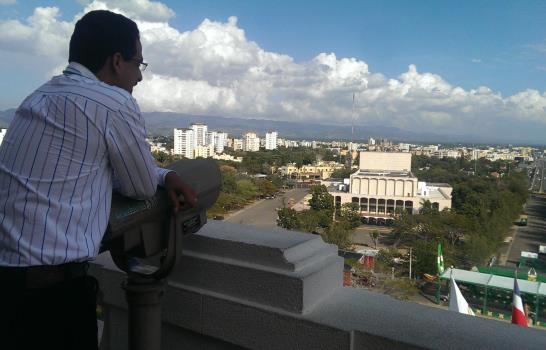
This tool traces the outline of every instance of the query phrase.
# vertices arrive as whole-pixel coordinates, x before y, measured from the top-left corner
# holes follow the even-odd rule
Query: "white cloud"
[[[73,23],[58,20],[60,16],[59,9],[55,7],[39,7],[34,10],[33,14],[24,21],[14,20],[0,21],[0,50],[9,51],[24,52],[33,55],[42,56],[50,58],[66,58],[68,51],[68,47],[67,42],[73,30]]]
[[[265,51],[255,42],[249,40],[234,16],[221,23],[206,19],[193,30],[182,32],[171,26],[168,21],[174,17],[174,12],[162,3],[143,0],[134,1],[103,0],[90,2],[82,12],[69,22],[60,20],[58,8],[37,8],[32,16],[25,20],[0,21],[0,50],[9,50],[48,58],[43,69],[44,75],[60,69],[66,61],[68,41],[75,22],[82,14],[92,9],[105,8],[123,13],[136,20],[140,28],[145,60],[150,64],[142,82],[135,88],[135,94],[144,111],[169,111],[198,114],[330,123],[350,123],[352,119],[352,94],[356,95],[356,124],[390,125],[416,131],[464,132],[500,122],[536,122],[546,127],[546,93],[528,89],[506,98],[484,86],[468,90],[452,85],[437,74],[419,71],[415,65],[410,64],[407,71],[396,77],[389,78],[377,72],[370,72],[367,63],[355,58],[338,58],[335,53],[320,53],[308,62],[295,62],[289,55]],[[473,58],[475,64],[481,59]]]
[[[477,58],[473,58],[472,57],[471,62],[476,63],[482,63],[482,59]]]
[[[546,41],[539,43],[528,45],[530,48],[540,53],[546,53]]]
[[[175,15],[174,11],[165,5],[157,1],[141,0],[95,0],[86,6],[82,14],[94,10],[98,10],[107,9],[119,13],[121,13],[134,20],[152,22],[162,22],[167,21]]]

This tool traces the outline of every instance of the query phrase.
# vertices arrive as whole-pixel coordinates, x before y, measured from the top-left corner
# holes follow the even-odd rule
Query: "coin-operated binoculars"
[[[127,279],[124,283],[129,310],[129,349],[160,349],[161,329],[161,298],[164,287],[164,279],[176,264],[182,252],[183,235],[197,232],[207,221],[206,210],[214,204],[219,194],[221,183],[221,174],[215,162],[211,160],[199,159],[197,160],[180,160],[168,167],[179,175],[183,182],[195,191],[197,200],[193,207],[186,207],[176,213],[173,212],[166,190],[160,187],[154,196],[146,200],[134,200],[117,194],[113,194],[111,212],[108,227],[101,245],[101,252],[109,250],[116,266],[127,273]]]

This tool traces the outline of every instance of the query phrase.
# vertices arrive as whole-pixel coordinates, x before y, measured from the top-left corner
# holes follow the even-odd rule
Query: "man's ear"
[[[120,73],[122,69],[122,61],[124,61],[123,56],[121,55],[122,54],[118,52],[107,58],[111,61],[109,62],[112,68],[113,73],[117,74],[121,74]]]

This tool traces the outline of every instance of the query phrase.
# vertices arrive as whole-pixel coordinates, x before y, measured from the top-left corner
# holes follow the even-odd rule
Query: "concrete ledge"
[[[281,230],[263,230],[226,223],[209,223],[199,233],[187,240],[180,265],[168,282],[162,305],[164,348],[205,349],[433,349],[546,349],[546,332],[534,329],[527,329],[496,321],[463,315],[439,309],[398,301],[387,296],[362,290],[340,287],[343,267],[335,247],[322,243],[321,237]],[[105,319],[105,332],[102,349],[127,349],[127,318],[125,297],[120,285],[125,277],[105,255],[94,263],[93,272],[99,280],[102,288]]]
[[[337,246],[325,244],[319,236],[278,229],[259,231],[251,227],[228,223],[213,222],[206,225],[200,232],[185,239],[183,254],[179,265],[173,272],[169,280],[180,288],[190,287],[280,309],[291,312],[303,313],[307,311],[342,285],[342,276],[339,272],[343,266],[343,260],[337,255]]]

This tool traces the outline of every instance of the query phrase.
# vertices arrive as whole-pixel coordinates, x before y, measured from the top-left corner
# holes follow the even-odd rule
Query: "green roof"
[[[489,274],[458,269],[447,268],[440,277],[442,279],[449,279],[453,277],[455,281],[459,282],[485,286],[488,288],[494,288],[508,290],[512,290],[514,282],[513,278]],[[522,279],[518,279],[518,284],[520,291],[529,294],[544,296],[546,296],[546,283],[540,282],[530,281]]]

